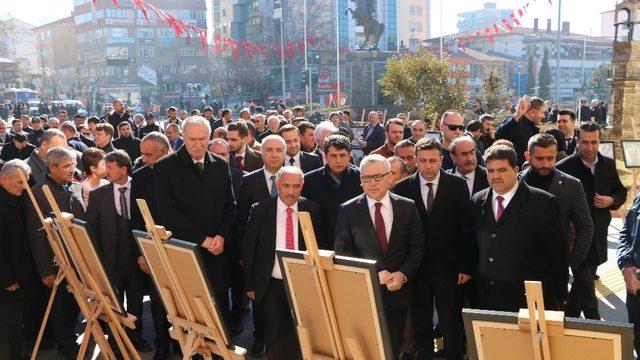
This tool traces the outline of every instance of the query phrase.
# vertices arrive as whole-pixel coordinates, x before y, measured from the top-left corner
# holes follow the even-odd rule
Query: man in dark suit
[[[468,136],[461,136],[453,141],[450,147],[451,158],[455,167],[446,172],[463,178],[467,184],[468,189],[471,196],[480,191],[489,187],[486,174],[486,169],[478,164],[476,154],[476,145],[473,139]]]
[[[248,135],[248,128],[244,122],[230,123],[227,129],[227,136],[229,145],[232,151],[230,163],[231,167],[237,168],[242,171],[251,172],[263,167],[263,162],[261,156],[247,145]]]
[[[442,163],[442,170],[448,170],[454,168],[455,164],[453,162],[449,149],[453,141],[463,135],[465,128],[464,121],[462,115],[455,111],[447,111],[442,115],[441,120],[440,129],[443,135],[441,144],[443,160]],[[475,154],[478,164],[483,165],[482,154],[478,151],[476,146]]]
[[[294,325],[283,284],[281,271],[275,255],[275,249],[306,250],[304,239],[298,223],[298,211],[309,212],[312,219],[315,234],[319,247],[324,248],[326,240],[322,218],[318,205],[300,196],[303,184],[303,173],[298,167],[286,166],[277,171],[276,186],[278,190],[278,196],[253,204],[243,242],[243,252],[245,282],[248,296],[254,301],[254,310],[265,323],[269,325],[269,330],[264,335],[267,351],[267,358],[272,359],[292,359],[301,358]]]
[[[300,168],[305,174],[311,171],[322,167],[323,165],[322,159],[315,154],[311,153],[307,153],[300,150],[300,134],[298,128],[292,125],[286,125],[279,129],[278,133],[285,141],[286,145],[285,162],[285,166],[294,166]]]
[[[406,320],[408,308],[412,301],[412,286],[416,272],[420,266],[425,250],[425,240],[421,230],[420,220],[413,201],[389,192],[392,182],[389,162],[380,155],[370,155],[363,159],[360,166],[361,182],[364,194],[342,204],[335,231],[335,254],[375,260],[382,292],[386,318],[395,359],[399,355],[402,336]]]
[[[579,100],[579,105],[576,110],[576,113],[579,114],[579,120],[581,123],[584,122],[590,122],[592,117],[592,113],[591,109],[587,103],[587,99],[583,98]]]
[[[165,132],[168,139],[171,145],[172,151],[177,151],[183,145],[184,141],[181,135],[181,130],[180,125],[174,123],[170,123],[166,125]]]
[[[263,140],[261,148],[263,167],[248,174],[243,177],[238,203],[238,216],[235,235],[236,239],[244,239],[246,229],[246,225],[251,207],[255,203],[277,196],[278,190],[275,181],[277,173],[283,165],[286,145],[283,139],[277,135],[272,135]],[[260,317],[260,313],[253,312],[255,330],[254,335],[255,341],[251,351],[254,357],[260,357],[264,354],[265,348],[264,342],[267,331],[266,327],[267,323]],[[240,244],[235,244],[231,251],[238,260],[241,260],[241,251],[244,247]]]
[[[331,135],[324,142],[327,164],[323,167],[306,174],[303,189],[302,196],[319,204],[325,221],[328,234],[334,234],[340,205],[362,193],[359,170],[349,162],[352,156],[351,151],[351,143],[347,137],[342,135]],[[333,249],[333,240],[330,236],[327,245],[327,249]]]
[[[8,161],[13,159],[17,159],[24,160],[28,159],[32,152],[36,149],[34,145],[28,143],[27,134],[23,132],[11,135],[11,142],[3,146],[0,152],[0,159],[4,161]]]
[[[586,123],[580,126],[576,152],[558,163],[556,168],[579,179],[584,187],[587,202],[589,206],[594,227],[593,238],[585,259],[580,265],[572,269],[574,279],[565,310],[566,316],[578,317],[582,311],[587,319],[600,319],[594,284],[597,268],[601,264],[607,261],[607,235],[611,217],[610,211],[619,209],[626,201],[627,191],[621,182],[613,160],[603,156],[598,152],[600,141],[600,127],[594,123]]]
[[[177,238],[200,245],[202,249],[207,275],[213,288],[221,309],[228,309],[229,267],[229,257],[227,249],[232,245],[226,242],[232,237],[236,205],[233,193],[228,163],[223,159],[208,152],[207,147],[211,133],[209,121],[199,116],[191,116],[185,120],[183,131],[185,144],[180,150],[161,159],[154,165],[155,171],[154,181],[160,218],[159,223],[164,225]],[[226,310],[223,314],[226,321],[228,317]]]
[[[158,132],[153,132],[146,135],[141,142],[141,158],[144,165],[133,172],[131,176],[131,226],[135,229],[142,231],[147,230],[139,209],[135,200],[142,199],[146,201],[154,220],[160,218],[154,184],[154,165],[161,158],[169,154],[171,150],[169,142],[166,136]],[[164,307],[156,290],[151,281],[151,277],[142,275],[150,286],[147,286],[151,302],[151,311],[154,328],[155,338],[154,342],[155,346],[154,360],[163,360],[169,358],[169,348],[170,338],[168,330],[171,326],[168,322]],[[145,273],[149,275],[150,271],[143,256],[138,256],[137,261],[138,266]]]
[[[557,310],[566,297],[567,289],[568,248],[562,237],[561,223],[556,198],[550,194],[518,181],[517,155],[513,149],[505,145],[494,145],[485,151],[485,159],[490,187],[475,194],[472,198],[473,208],[473,229],[478,250],[477,265],[474,279],[476,290],[474,297],[475,307],[482,309],[516,312],[526,306],[524,287],[524,281],[531,280],[542,281],[546,309]]]
[[[23,339],[27,334],[23,333],[23,325],[29,326],[23,316],[24,311],[32,312],[35,310],[27,307],[37,295],[37,288],[35,272],[29,247],[25,217],[23,193],[26,186],[17,172],[22,172],[25,178],[29,178],[30,168],[24,161],[16,159],[9,162],[0,169],[0,319],[0,359],[20,359]]]
[[[31,121],[31,127],[32,131],[28,134],[28,139],[30,143],[37,147],[39,147],[41,139],[42,136],[44,131],[40,117],[36,116],[35,115]],[[2,142],[0,139],[0,143]]]
[[[220,119],[217,120],[212,123],[212,131],[220,127],[227,127],[232,121],[232,113],[230,109],[222,109]]]
[[[143,274],[138,264],[138,259],[141,255],[136,244],[131,232],[132,189],[131,180],[129,176],[132,166],[131,160],[124,150],[116,150],[105,155],[106,179],[110,182],[93,190],[89,193],[89,205],[87,209],[86,219],[91,231],[92,238],[96,246],[106,272],[111,278],[118,293],[120,301],[124,303],[124,298],[126,293],[127,312],[137,317],[135,329],[128,330],[128,334],[137,351],[150,352],[152,347],[142,338],[142,306],[144,283]]]
[[[114,129],[118,128],[119,124],[123,122],[123,121],[127,121],[131,126],[133,130],[134,124],[129,114],[126,110],[124,103],[121,99],[115,99],[112,104],[113,108],[113,111],[105,117],[105,121],[112,126],[113,130]],[[115,139],[120,135],[115,134]]]
[[[65,135],[59,129],[47,129],[43,134],[41,143],[39,148],[30,155],[26,162],[30,167],[33,184],[37,184],[43,181],[48,171],[45,161],[48,150],[56,146],[67,147],[67,143]]]
[[[518,158],[519,167],[521,168],[525,161],[524,153],[527,149],[529,137],[539,133],[538,126],[544,118],[545,114],[546,106],[545,102],[541,99],[533,96],[530,100],[520,99],[517,107],[517,111],[515,115],[509,115],[503,120],[501,125],[496,132],[496,139],[505,139],[511,141],[514,145]]]
[[[416,145],[416,155],[418,171],[413,175],[397,184],[394,193],[414,201],[421,221],[420,228],[427,245],[427,250],[413,283],[412,323],[415,329],[416,348],[419,359],[433,359],[433,316],[434,300],[438,314],[439,324],[444,337],[444,349],[447,359],[461,359],[463,354],[462,345],[462,327],[461,310],[463,290],[462,286],[470,280],[474,265],[474,249],[471,231],[470,195],[467,184],[462,178],[445,172],[441,169],[442,161],[440,143],[431,138],[423,138]],[[469,157],[475,157],[474,153],[470,152]]]
[[[582,184],[579,180],[555,168],[557,153],[557,140],[551,135],[542,133],[534,136],[529,140],[529,150],[524,154],[530,166],[519,174],[520,179],[530,186],[546,191],[556,196],[561,220],[563,240],[569,246],[570,256],[569,254],[570,265],[577,268],[583,261],[590,247],[593,235],[594,227]]]
[[[572,155],[575,151],[577,143],[577,135],[575,130],[576,122],[576,114],[571,110],[563,109],[558,112],[558,118],[556,126],[562,133],[565,140],[566,150],[565,150],[567,155]]]
[[[125,151],[129,156],[132,161],[134,161],[140,157],[140,140],[133,135],[130,123],[128,122],[123,122],[118,125],[118,129],[120,136],[113,141],[113,145],[116,149],[120,149]]]
[[[43,192],[43,186],[47,184],[61,211],[73,214],[75,218],[86,219],[81,185],[72,181],[77,165],[77,157],[76,152],[66,147],[53,147],[47,153],[45,161],[48,171],[43,181],[32,188],[34,196],[43,214],[49,214],[52,210]],[[78,347],[74,330],[79,312],[77,304],[72,294],[66,291],[57,291],[54,301],[51,314],[51,321],[59,354],[63,354],[69,358],[75,358]],[[42,224],[31,202],[25,199],[27,203],[26,208],[27,227],[29,231],[29,242],[37,273],[43,284],[52,289],[58,270],[53,261],[53,254],[45,234],[42,230]],[[61,289],[66,288],[63,282]]]
[[[359,139],[359,144],[365,156],[367,155],[384,144],[386,138],[385,133],[384,127],[380,124],[379,120],[379,116],[377,112],[371,111],[368,116],[369,123],[365,127],[361,139]]]
[[[248,299],[245,293],[240,255],[239,246],[241,240],[234,237],[231,243],[236,244],[231,247],[230,255],[231,259],[230,264],[231,288],[231,318],[232,334],[237,335],[241,333],[243,329],[243,320],[245,315],[249,313],[248,304]],[[221,157],[229,163],[230,157],[230,148],[228,144],[224,139],[215,138],[208,144],[208,151]],[[244,174],[241,170],[231,167],[232,184],[235,198],[238,199],[240,195],[240,189]]]

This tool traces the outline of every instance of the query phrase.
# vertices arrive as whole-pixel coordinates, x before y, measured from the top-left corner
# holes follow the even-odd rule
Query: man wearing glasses
[[[449,149],[452,142],[457,138],[463,135],[465,128],[464,121],[462,115],[455,111],[447,111],[442,115],[440,127],[443,137],[441,144],[443,160],[442,163],[442,169],[446,171],[456,167],[451,157]],[[483,165],[482,154],[477,150],[476,155],[479,164]]]
[[[376,260],[377,267],[392,347],[395,360],[399,353],[403,330],[405,326],[408,307],[412,300],[412,285],[407,283],[413,276],[420,265],[425,249],[424,237],[420,228],[420,220],[414,202],[388,192],[392,185],[391,168],[388,160],[380,155],[368,155],[360,163],[360,179],[364,194],[350,200],[342,205],[336,226],[335,251],[340,255]]]

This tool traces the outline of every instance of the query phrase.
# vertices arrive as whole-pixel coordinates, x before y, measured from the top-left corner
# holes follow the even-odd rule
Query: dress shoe
[[[263,356],[265,354],[266,350],[266,344],[263,344],[265,343],[259,341],[255,341],[251,349],[251,355],[255,358],[259,358]]]

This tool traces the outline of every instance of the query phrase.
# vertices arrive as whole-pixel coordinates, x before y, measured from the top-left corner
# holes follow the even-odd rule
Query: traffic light
[[[307,70],[303,70],[301,75],[302,77],[302,85],[305,86],[309,85],[309,71]]]

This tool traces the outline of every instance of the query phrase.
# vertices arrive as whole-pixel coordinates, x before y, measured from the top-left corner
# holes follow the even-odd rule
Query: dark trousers
[[[631,293],[627,292],[626,305],[628,313],[629,322],[633,324],[634,330],[634,347],[637,354],[640,354],[640,297]]]
[[[230,262],[231,295],[231,318],[234,323],[240,322],[247,311],[248,303],[248,298],[245,292],[243,274],[243,269],[240,265],[238,260],[232,260]]]
[[[10,299],[4,299],[0,300],[0,360],[9,360],[20,359],[22,346],[23,332],[23,300],[18,296],[10,296]]]
[[[433,329],[434,299],[439,290],[439,285],[429,281],[414,281],[414,300],[412,306],[412,318],[415,334],[416,349],[420,359],[432,359],[434,354],[434,333]],[[462,358],[462,332],[459,320],[461,309],[459,305],[461,303],[457,299],[450,304],[436,304],[439,324],[441,330],[444,338],[444,347],[445,355],[448,360],[457,360]]]
[[[163,353],[167,353],[169,349],[170,337],[168,330],[171,326],[168,321],[166,312],[160,298],[154,285],[150,283],[149,291],[151,311],[155,335],[154,343],[156,348],[156,352]],[[150,280],[147,276],[147,281],[151,281]]]
[[[77,336],[75,330],[76,325],[80,311],[74,296],[67,289],[67,281],[61,282],[57,290],[52,307],[50,315],[51,324],[54,332],[54,336],[58,346],[58,351],[62,348],[70,349],[76,347]],[[51,289],[47,288],[46,295],[47,299],[50,295]]]
[[[407,307],[395,308],[386,305],[385,309],[387,324],[389,332],[394,359],[398,359],[400,354],[401,349],[401,345],[407,317],[408,309]]]
[[[112,281],[118,291],[119,301],[123,304],[126,293],[126,311],[136,317],[135,325],[135,329],[126,329],[130,339],[134,342],[141,340],[143,331],[142,316],[143,307],[142,305],[145,286],[145,281],[144,274],[140,269],[134,257],[130,256],[124,259],[119,259],[111,275]]]
[[[272,278],[269,285],[266,293],[260,303],[255,304],[255,308],[260,313],[270,330],[263,333],[266,346],[268,359],[278,360],[301,359],[301,354],[293,319],[282,280]]]
[[[48,295],[50,294],[47,287],[42,284],[39,279],[37,279],[38,283],[35,284],[33,295],[25,296],[23,309],[24,323],[23,341],[31,343],[35,343],[44,315],[48,301]],[[50,321],[48,323],[43,336],[43,342],[47,342],[53,340],[52,326]]]
[[[599,320],[600,316],[598,308],[598,302],[596,297],[594,279],[596,274],[597,266],[588,266],[579,266],[576,268],[572,267],[572,271],[574,279],[567,301],[565,308],[565,316],[570,317],[579,317],[582,312],[586,319],[595,319]]]

